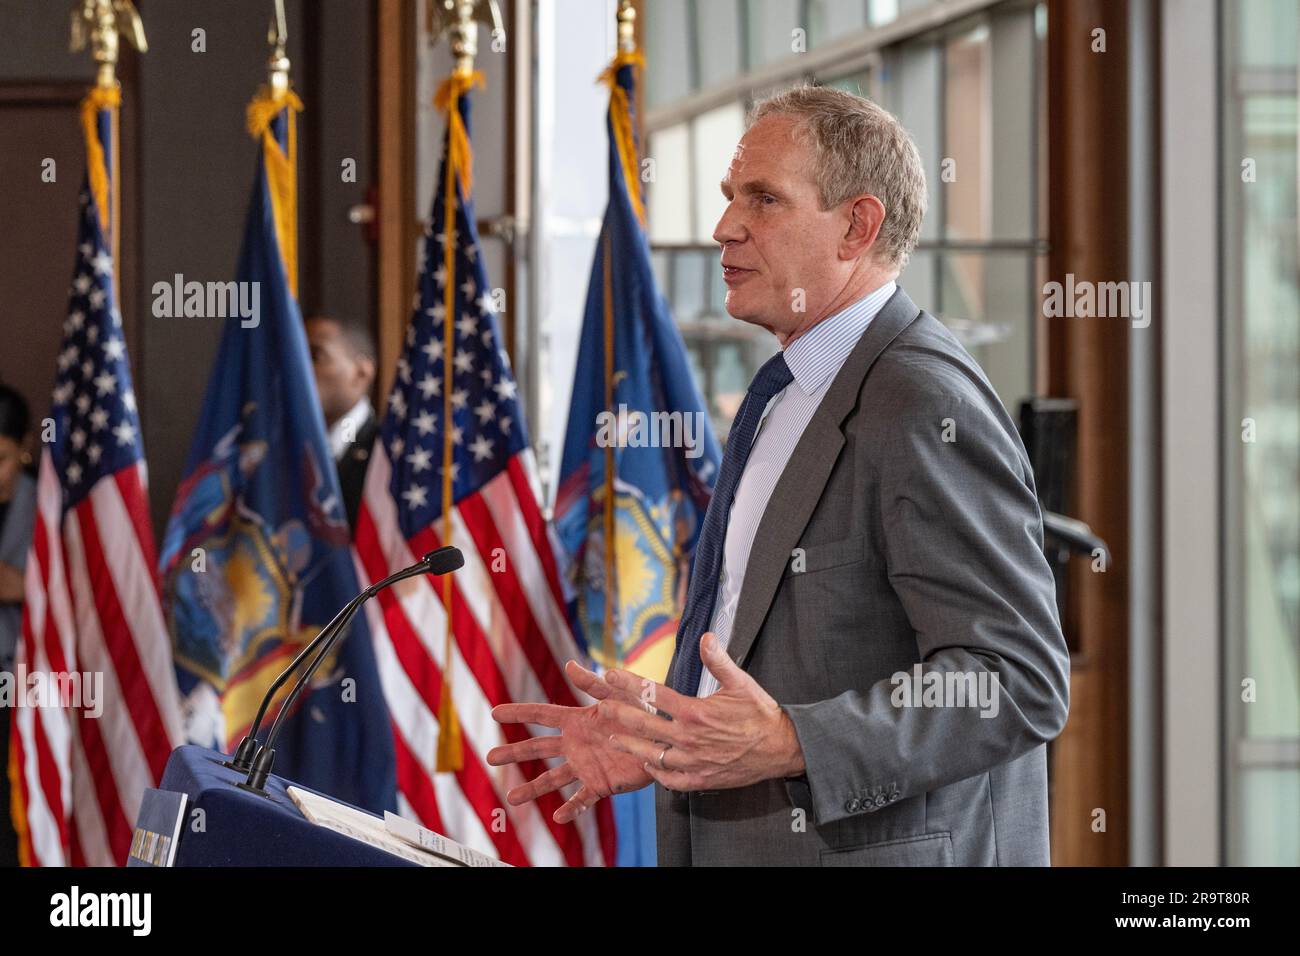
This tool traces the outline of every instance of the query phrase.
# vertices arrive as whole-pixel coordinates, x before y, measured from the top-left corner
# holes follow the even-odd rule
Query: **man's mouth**
[[[755,274],[756,270],[748,269],[726,264],[722,265],[724,282],[730,285],[734,285],[744,281]]]

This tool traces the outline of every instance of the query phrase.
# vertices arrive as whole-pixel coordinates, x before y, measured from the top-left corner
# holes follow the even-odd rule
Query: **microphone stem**
[[[255,739],[263,721],[267,710],[276,693],[309,654],[328,639],[334,629],[338,627],[342,621],[349,619],[354,611],[354,605],[358,606],[364,599],[364,591],[340,610],[324,629],[310,642],[306,645],[286,668],[275,679],[264,696],[247,736]]]
[[[340,637],[347,631],[351,621],[360,606],[370,596],[368,588],[363,594],[362,600],[357,602],[355,607],[349,607],[347,616],[326,640],[314,660],[302,673],[277,714],[262,749],[269,751],[273,750],[274,743],[279,734],[282,724],[305,684],[309,681]]]
[[[428,573],[439,575],[447,573],[463,565],[463,558],[457,549],[448,546],[426,555],[415,565],[393,573],[366,588],[346,605],[313,640],[309,642],[272,684],[262,701],[249,734],[241,744],[234,766],[248,771],[247,780],[240,786],[260,793],[274,761],[273,745],[281,731],[284,721],[307,683],[320,667],[327,655],[345,632],[362,604],[380,591],[405,579]],[[262,746],[257,746],[256,736],[274,695],[303,660],[317,648],[318,652],[285,699]],[[241,762],[245,758],[249,762],[247,767]]]
[[[280,732],[283,723],[306,684],[310,680],[332,648],[346,631],[353,617],[365,601],[380,591],[402,580],[420,575],[428,572],[428,563],[422,561],[416,565],[394,573],[365,589],[345,607],[327,627],[304,650],[300,657],[305,656],[312,648],[320,646],[319,652],[302,674],[286,698],[275,718],[265,743],[259,748],[253,763],[263,765],[268,772],[273,758],[273,746]],[[253,766],[248,771],[247,784],[253,786],[260,773],[258,766]],[[298,665],[296,659],[283,677]],[[272,696],[268,694],[264,701],[268,704]]]

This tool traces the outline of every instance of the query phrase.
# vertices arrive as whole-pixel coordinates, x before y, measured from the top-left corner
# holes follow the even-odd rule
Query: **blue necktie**
[[[750,385],[729,435],[720,472],[697,544],[684,613],[677,637],[678,658],[672,688],[682,694],[693,696],[697,694],[702,673],[702,663],[699,656],[700,641],[711,621],[717,594],[729,516],[737,486],[749,456],[756,430],[770,399],[784,389],[794,378],[782,353],[778,353],[761,367]]]

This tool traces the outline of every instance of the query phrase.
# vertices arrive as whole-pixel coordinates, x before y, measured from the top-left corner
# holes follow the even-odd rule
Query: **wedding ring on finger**
[[[657,762],[660,768],[664,770],[668,769],[665,763],[665,757],[668,750],[673,746],[669,744],[662,750]]]

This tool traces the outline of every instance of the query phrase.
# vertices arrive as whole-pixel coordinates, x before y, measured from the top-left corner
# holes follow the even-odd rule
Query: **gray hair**
[[[924,169],[915,143],[896,117],[869,99],[833,88],[802,85],[777,93],[755,104],[749,116],[749,126],[772,114],[788,114],[797,120],[796,134],[809,134],[817,157],[814,171],[821,207],[826,211],[854,196],[869,194],[878,198],[886,209],[878,240],[881,259],[903,269],[919,238],[921,225],[928,203]]]

